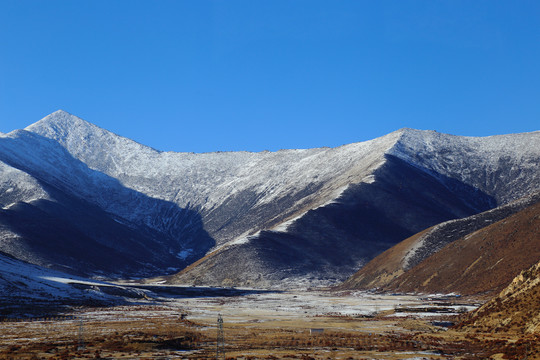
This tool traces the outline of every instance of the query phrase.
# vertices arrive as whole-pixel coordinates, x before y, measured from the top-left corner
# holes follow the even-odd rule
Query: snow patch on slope
[[[5,295],[7,293],[12,300],[19,297],[28,298],[39,300],[71,299],[76,298],[86,299],[93,298],[99,300],[111,300],[111,297],[95,292],[86,292],[76,289],[68,283],[79,282],[86,283],[97,286],[97,282],[89,282],[79,278],[75,278],[59,272],[43,268],[14,259],[0,254],[0,288]]]

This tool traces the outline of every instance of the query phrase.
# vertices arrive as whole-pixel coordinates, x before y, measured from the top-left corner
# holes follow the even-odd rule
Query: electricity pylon
[[[79,332],[78,330],[79,339],[78,350],[84,350],[85,347],[84,342],[84,336],[83,319],[81,318],[79,318]]]
[[[217,325],[218,329],[217,340],[216,359],[220,360],[225,360],[225,344],[224,339],[223,320],[221,314],[218,314]]]

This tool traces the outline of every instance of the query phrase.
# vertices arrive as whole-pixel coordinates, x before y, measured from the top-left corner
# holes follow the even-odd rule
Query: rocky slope
[[[432,227],[405,240],[378,256],[345,282],[341,287],[352,289],[366,289],[377,288],[389,291],[453,292],[465,294],[475,294],[491,291],[499,291],[521,270],[540,260],[540,234],[538,230],[538,217],[540,205],[540,192],[514,202],[467,218],[449,221]]]
[[[523,334],[540,334],[540,262],[523,271],[497,296],[472,313],[467,320],[460,324],[459,328],[471,331],[487,332],[488,333],[499,332]]]
[[[404,129],[374,140],[333,148],[254,153],[245,152],[200,154],[160,152],[109,132],[63,111],[59,111],[24,129],[0,135],[0,163],[2,167],[0,202],[3,208],[0,214],[0,250],[36,263],[91,275],[118,276],[143,276],[168,273],[192,264],[172,281],[214,285],[225,284],[261,286],[330,283],[344,279],[380,252],[421,230],[447,220],[466,217],[518,198],[534,190],[540,183],[540,132],[480,138],[457,137],[434,132]],[[63,248],[57,256],[50,249]]]

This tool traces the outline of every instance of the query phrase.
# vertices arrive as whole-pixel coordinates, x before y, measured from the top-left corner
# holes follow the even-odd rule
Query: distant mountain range
[[[447,221],[465,218],[511,203],[540,189],[540,132],[476,138],[447,135],[431,131],[403,129],[374,140],[332,148],[252,153],[247,152],[189,153],[160,152],[109,132],[63,111],[57,111],[25,129],[0,135],[0,251],[25,262],[78,275],[108,278],[171,275],[167,281],[187,284],[266,287],[297,287],[335,284],[346,279],[383,251],[425,229]],[[416,264],[423,257],[409,255],[406,264]],[[428,245],[420,253],[431,254],[437,252]],[[435,240],[437,251],[443,244]]]

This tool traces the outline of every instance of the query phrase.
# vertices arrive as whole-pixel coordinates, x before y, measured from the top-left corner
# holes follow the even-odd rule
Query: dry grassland
[[[393,316],[393,310],[384,311],[374,318],[358,315],[328,314],[311,315],[299,314],[285,316],[280,312],[273,318],[270,314],[272,308],[250,316],[241,314],[236,317],[224,315],[225,350],[227,359],[450,359],[538,359],[540,339],[533,335],[520,339],[502,334],[470,334],[454,330],[445,331],[425,319]],[[75,313],[76,318],[61,318],[16,322],[0,322],[0,359],[215,359],[217,334],[215,310],[226,313],[232,311],[223,300],[217,299],[200,305],[205,309],[193,307],[196,302],[188,303],[188,309],[179,306],[180,301],[164,305],[144,305],[107,308],[80,308]],[[309,335],[310,328],[325,329],[321,334]],[[456,320],[452,317],[441,316],[439,320]]]

